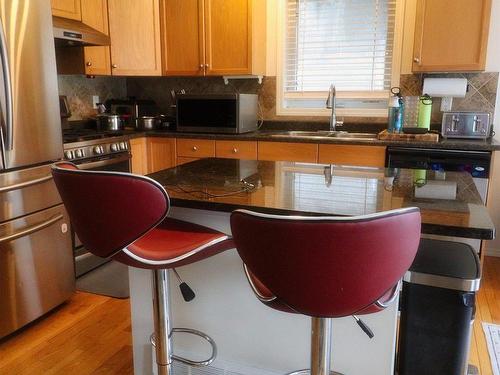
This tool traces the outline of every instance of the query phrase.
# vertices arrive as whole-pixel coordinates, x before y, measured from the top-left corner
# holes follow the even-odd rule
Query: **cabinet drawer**
[[[336,164],[357,166],[378,167],[384,167],[385,163],[385,146],[346,145],[330,144],[321,144],[319,147],[319,157],[318,159],[319,163]]]
[[[316,163],[318,154],[318,144],[302,143],[276,142],[258,142],[258,160],[281,161],[292,161]]]
[[[211,157],[215,157],[215,140],[191,139],[177,139],[177,156],[186,157],[196,158]]]
[[[221,158],[249,159],[257,160],[257,142],[245,141],[216,141],[216,157]]]

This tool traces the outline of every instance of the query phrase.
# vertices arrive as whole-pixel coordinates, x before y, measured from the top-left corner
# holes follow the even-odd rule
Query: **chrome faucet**
[[[336,112],[336,89],[334,84],[331,84],[328,92],[328,96],[326,102],[326,107],[327,109],[331,109],[330,124],[330,131],[336,131],[336,127],[338,126],[342,126],[343,125],[343,121],[337,121]]]

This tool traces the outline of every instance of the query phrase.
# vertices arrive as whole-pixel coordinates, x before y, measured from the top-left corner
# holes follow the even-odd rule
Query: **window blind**
[[[335,84],[338,91],[364,91],[369,92],[389,90],[391,85],[396,0],[287,0],[285,32],[284,80],[283,87],[285,97],[290,94],[313,92],[326,92],[331,82]]]

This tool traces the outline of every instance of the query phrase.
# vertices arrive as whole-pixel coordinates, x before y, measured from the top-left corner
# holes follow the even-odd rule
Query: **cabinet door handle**
[[[205,64],[205,68],[209,69],[207,68],[209,68],[209,64],[207,64],[209,63]]]
[[[193,146],[192,149],[193,151],[197,151],[198,149],[198,147],[197,146]]]
[[[115,68],[116,70],[117,66],[116,64],[112,64],[112,66],[111,66],[114,70]]]
[[[420,58],[418,57],[414,57],[413,61],[418,64],[420,64]]]
[[[91,61],[87,61],[86,64],[86,66],[91,67],[92,66],[92,62]]]
[[[232,152],[236,154],[238,151],[238,149],[237,148],[233,148]]]
[[[202,70],[204,68],[204,64],[200,64],[199,68]]]

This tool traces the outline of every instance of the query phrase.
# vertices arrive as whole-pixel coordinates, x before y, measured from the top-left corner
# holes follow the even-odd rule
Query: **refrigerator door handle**
[[[48,227],[54,224],[63,218],[63,214],[58,214],[47,220],[25,228],[18,231],[13,232],[2,237],[0,237],[0,244],[5,242],[9,242],[29,235],[36,232]]]
[[[11,191],[16,190],[30,186],[44,182],[49,180],[53,178],[51,174],[39,178],[19,183],[0,187],[0,193],[5,193]]]
[[[2,68],[2,72],[4,83],[4,87],[6,106],[6,117],[5,121],[6,125],[3,141],[4,146],[4,150],[13,150],[13,109],[12,86],[10,74],[9,64],[7,52],[7,47],[5,33],[3,25],[0,18],[0,52]],[[4,169],[6,166],[4,162]]]

